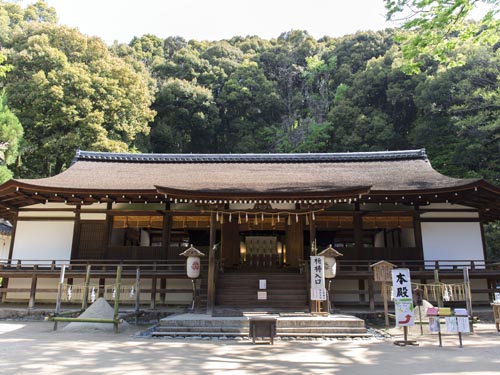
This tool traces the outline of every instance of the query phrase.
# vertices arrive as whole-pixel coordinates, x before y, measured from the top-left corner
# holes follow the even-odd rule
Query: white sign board
[[[327,293],[326,288],[311,288],[311,300],[324,301],[328,300],[327,299]]]
[[[257,299],[260,300],[267,300],[267,291],[258,291],[257,294]]]
[[[393,290],[393,295],[395,307],[396,319],[396,326],[414,326],[414,308],[413,304],[411,282],[409,269],[403,268],[399,268],[391,270]]]
[[[312,256],[310,261],[311,265],[311,289],[325,289],[325,284],[324,261],[324,257],[320,256]]]
[[[267,283],[265,279],[260,279],[259,282],[259,289],[263,290],[267,289]]]

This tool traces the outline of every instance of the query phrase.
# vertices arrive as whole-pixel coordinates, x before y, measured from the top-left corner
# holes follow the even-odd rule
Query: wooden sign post
[[[392,281],[392,275],[391,273],[392,269],[396,267],[396,265],[383,260],[369,266],[372,268],[374,273],[374,282],[381,282],[381,293],[383,298],[385,323],[386,328],[390,327],[389,326],[388,305],[387,283]]]

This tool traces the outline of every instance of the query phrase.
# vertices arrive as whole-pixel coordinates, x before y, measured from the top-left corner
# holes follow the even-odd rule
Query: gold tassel
[[[242,224],[241,218],[241,214],[239,212],[238,214],[238,224]]]
[[[258,219],[257,214],[255,214],[254,225],[258,225]]]
[[[218,223],[219,219],[219,214],[217,210],[216,215],[216,220]]]
[[[309,225],[309,216],[307,213],[305,216],[305,224],[308,225]]]
[[[288,225],[291,225],[291,216],[289,213],[288,218]]]
[[[272,215],[271,218],[271,224],[273,228],[275,225],[274,215]]]
[[[247,224],[249,220],[248,216],[248,213],[245,213],[246,218],[246,222]]]

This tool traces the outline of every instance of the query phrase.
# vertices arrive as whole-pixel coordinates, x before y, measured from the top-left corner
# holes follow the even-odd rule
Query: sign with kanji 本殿
[[[395,306],[396,324],[398,326],[410,326],[414,325],[414,311],[410,273],[409,269],[401,268],[391,270],[392,277],[393,297]]]
[[[324,257],[320,256],[311,256],[311,292],[311,300],[320,300],[318,301],[326,300],[327,295],[325,285],[324,259]]]

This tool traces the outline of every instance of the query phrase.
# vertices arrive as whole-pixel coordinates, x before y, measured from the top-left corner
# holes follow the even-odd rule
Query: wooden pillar
[[[302,217],[298,217],[298,221],[296,215],[290,213],[290,217],[286,217],[286,235],[285,239],[286,247],[286,259],[287,265],[295,267],[299,267],[299,261],[303,259],[304,250],[303,247],[303,224]],[[287,223],[290,221],[290,224]]]
[[[422,233],[420,217],[420,213],[416,210],[413,217],[414,227],[415,245],[419,261],[420,260],[424,260],[423,243],[422,237]]]
[[[156,276],[152,276],[151,285],[151,290],[150,307],[152,310],[156,309],[156,302],[157,284],[157,278]]]
[[[484,260],[487,260],[488,258],[487,252],[485,235],[484,230],[484,222],[482,221],[480,221],[479,226],[480,226],[480,230],[482,243],[483,252]]]
[[[17,226],[18,222],[18,212],[14,212],[14,216],[12,219],[12,228],[11,239],[8,257],[8,265],[10,265],[12,261],[14,247],[16,235]],[[1,284],[2,288],[8,288],[9,280],[8,278],[4,277],[3,276],[2,282]],[[5,303],[6,301],[7,296],[7,292],[6,291],[1,293],[1,303]]]
[[[318,250],[317,248],[316,237],[317,239],[316,232],[316,225],[315,221],[312,220],[312,215],[310,215],[309,220],[310,240],[310,244],[311,254],[309,255],[317,255],[315,254],[317,253],[313,254],[313,248],[314,244],[316,246],[316,250]]]
[[[103,259],[107,259],[109,255],[109,249],[110,243],[113,224],[113,216],[111,216],[109,212],[107,212],[106,221],[106,232],[107,234],[105,239],[104,250],[102,257]],[[112,209],[112,202],[108,202],[107,205],[107,211],[111,211]]]
[[[368,287],[369,305],[369,309],[372,311],[376,310],[375,309],[374,290],[374,282],[372,278],[369,278],[368,281]]]
[[[99,285],[98,296],[99,298],[104,297],[105,293],[105,278],[99,278]]]
[[[165,305],[166,301],[166,293],[165,291],[167,283],[167,279],[165,278],[161,278],[160,281],[160,290],[161,288],[160,295],[160,303],[163,305]]]
[[[355,203],[356,211],[353,216],[353,222],[355,249],[355,259],[358,260],[362,259],[364,255],[363,248],[363,227],[362,214],[359,210],[359,203]]]
[[[166,260],[171,259],[170,248],[171,237],[172,223],[172,218],[170,210],[170,204],[168,201],[165,206],[167,206],[165,208],[166,212],[163,218],[162,237],[162,245],[164,249],[164,256]]]
[[[227,221],[221,225],[221,261],[224,260],[224,265],[231,267],[231,266],[239,264],[240,260],[239,251],[240,242],[239,233],[239,226],[237,221],[237,217],[233,217],[231,222]]]
[[[216,226],[215,213],[212,212],[210,218],[210,236],[209,253],[209,257],[207,289],[207,314],[212,314],[214,309],[215,304],[216,284],[215,286],[216,264],[216,253],[217,249],[215,248],[216,234]]]
[[[80,223],[81,215],[81,205],[77,205],[76,207],[74,221],[73,238],[72,243],[71,256],[71,260],[74,260],[79,258],[79,251],[80,233],[81,227]]]
[[[28,309],[33,309],[35,306],[36,293],[37,281],[37,273],[38,265],[34,265],[31,283],[30,294]]]
[[[363,279],[359,279],[358,282],[358,287],[359,291],[365,291],[365,283]],[[359,302],[363,303],[364,301],[365,303],[365,294],[358,294]]]

